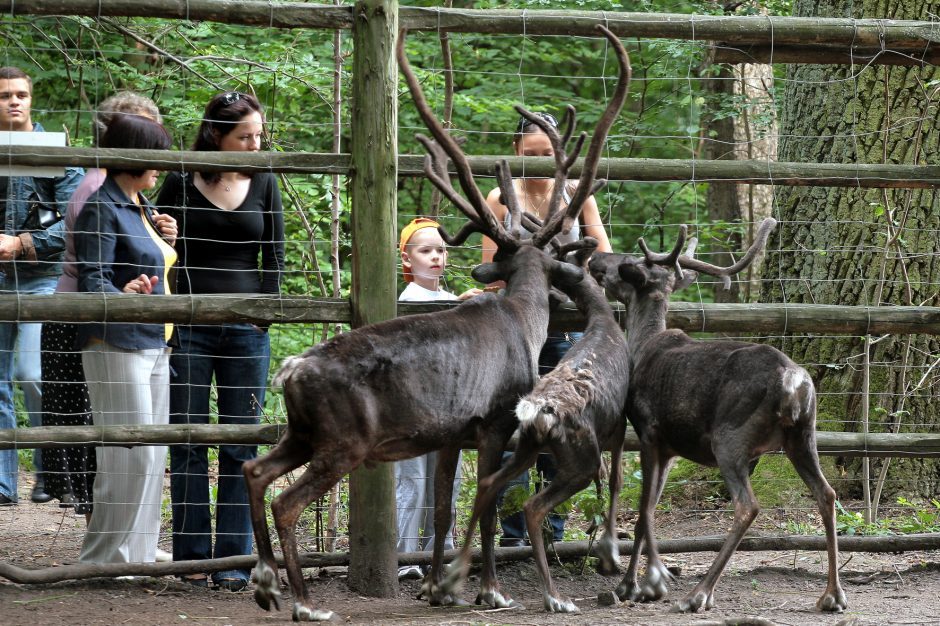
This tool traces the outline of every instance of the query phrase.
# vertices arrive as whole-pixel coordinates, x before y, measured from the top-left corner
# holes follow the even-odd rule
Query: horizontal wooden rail
[[[5,429],[0,429],[0,449],[53,448],[67,446],[93,446],[126,447],[137,445],[214,444],[274,444],[286,428],[286,424],[266,424],[261,426],[245,425],[76,426],[53,426]],[[817,448],[822,455],[884,457],[940,457],[940,433],[846,433],[819,431],[817,435]],[[625,438],[625,450],[639,451],[639,441],[631,430]],[[465,447],[472,450],[474,443],[467,441]]]
[[[940,188],[940,166],[776,162],[751,160],[710,160],[609,158],[600,160],[597,176],[611,180],[655,182],[664,181],[691,181],[698,182],[725,181],[743,184],[773,184],[777,185],[882,188]],[[21,166],[142,167],[174,171],[183,170],[226,171],[236,167],[242,170],[303,174],[348,174],[350,165],[350,154],[296,152],[292,153],[270,152],[246,153],[105,149],[67,147],[1,146],[0,162]],[[513,175],[553,175],[555,161],[546,157],[520,157],[501,155],[468,156],[472,171],[478,175],[492,175],[497,160],[507,160]],[[424,156],[402,154],[399,158],[399,175],[404,176],[423,176]],[[581,159],[570,169],[572,178],[580,175]]]
[[[622,38],[664,38],[693,41],[718,42],[718,48],[740,48],[746,46],[798,47],[803,50],[849,52],[872,56],[875,63],[892,61],[891,55],[879,55],[879,51],[890,50],[927,63],[936,62],[940,39],[940,25],[933,22],[880,19],[810,18],[771,16],[742,16],[555,10],[521,10],[401,7],[399,11],[399,26],[413,30],[500,34],[597,36],[596,26],[600,23]],[[132,16],[201,21],[278,28],[351,29],[353,21],[353,7],[284,2],[211,0],[0,0],[0,12],[13,15],[39,15]],[[833,62],[829,59],[810,56],[798,62]],[[784,54],[774,61],[788,62]]]
[[[300,296],[247,296],[243,294],[179,295],[166,296],[152,295],[68,293],[49,295],[0,294],[0,321],[38,322],[49,321],[78,322],[100,321],[158,323],[166,322],[212,324],[235,322],[264,324],[277,323],[349,323],[351,318],[350,301],[339,298],[316,298]],[[794,304],[728,304],[672,302],[667,319],[668,326],[689,331],[712,332],[796,333],[856,335],[874,334],[921,334],[940,335],[940,307],[880,307]],[[581,330],[584,324],[582,315],[569,302],[552,313],[550,327],[554,330]],[[399,316],[445,310],[460,303],[398,303]],[[624,318],[624,307],[619,303],[613,303],[615,314]]]
[[[20,567],[11,563],[0,562],[0,576],[16,584],[49,584],[69,580],[123,576],[180,576],[188,574],[217,572],[234,569],[250,569],[257,563],[257,555],[198,560],[154,563],[75,564],[38,568]],[[839,548],[841,552],[890,552],[919,551],[940,549],[940,533],[922,533],[918,534],[883,536],[839,536]],[[821,552],[826,550],[825,536],[799,535],[795,536],[746,536],[736,550],[742,552],[765,551],[810,551]],[[670,554],[719,551],[726,540],[726,535],[658,540],[657,544],[660,554]],[[349,564],[349,552],[308,552],[300,555],[300,563],[303,568],[345,566]],[[592,540],[553,542],[551,549],[561,559],[575,559],[594,553],[598,544]],[[500,562],[527,560],[532,558],[532,547],[494,548],[496,560]],[[411,552],[398,554],[398,565],[430,565],[431,552]],[[619,553],[626,556],[632,552],[633,544],[632,540],[618,540]],[[482,562],[481,548],[472,548],[470,557],[474,563]],[[444,554],[445,562],[451,562],[458,554],[458,550],[446,550]],[[283,567],[282,554],[276,554],[276,562]]]

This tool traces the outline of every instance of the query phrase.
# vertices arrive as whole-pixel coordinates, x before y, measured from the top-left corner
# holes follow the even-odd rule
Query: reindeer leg
[[[276,479],[306,462],[309,457],[309,450],[290,444],[290,438],[286,437],[266,455],[243,463],[243,473],[246,482],[252,523],[259,559],[252,576],[255,586],[255,599],[259,606],[265,610],[271,610],[272,604],[276,611],[280,609],[280,591],[277,579],[277,567],[270,538],[264,499],[265,490]]]
[[[550,574],[541,526],[545,518],[557,506],[582,489],[588,486],[600,465],[600,453],[596,446],[583,445],[577,448],[570,439],[564,446],[551,446],[559,470],[552,482],[529,499],[524,506],[524,510],[527,528],[537,569],[542,583],[544,607],[546,611],[556,613],[580,613],[579,609],[571,600],[560,597]],[[591,467],[594,471],[584,471]]]
[[[522,451],[523,444],[521,440],[516,451],[502,468],[495,473],[479,481],[473,508],[464,541],[460,553],[457,558],[450,566],[447,576],[442,582],[442,593],[454,596],[462,586],[470,566],[470,554],[471,542],[477,524],[495,505],[497,495],[502,487],[514,477],[534,464],[538,454],[538,448]]]
[[[747,448],[725,438],[726,443],[715,451],[719,467],[734,504],[734,518],[732,528],[715,559],[705,576],[684,598],[676,602],[672,608],[672,612],[693,612],[714,607],[714,589],[730,558],[734,553],[744,535],[759,512],[759,507],[749,482],[749,459],[741,457],[740,451]],[[714,439],[718,440],[718,433]]]
[[[287,575],[295,600],[292,616],[293,621],[323,621],[331,619],[333,615],[332,611],[315,608],[303,579],[298,553],[296,537],[296,525],[300,516],[307,506],[325,493],[347,473],[360,464],[362,458],[356,457],[349,448],[334,452],[328,458],[314,458],[301,476],[291,485],[273,500],[271,507],[282,549]]]
[[[799,428],[787,431],[784,445],[784,449],[798,473],[814,494],[825,528],[827,540],[828,566],[828,580],[826,589],[816,604],[817,609],[821,611],[841,613],[847,608],[847,599],[839,581],[838,566],[838,542],[835,527],[835,506],[836,494],[825,478],[820,468],[815,438],[815,426],[810,420],[809,425],[800,430]]]
[[[444,577],[443,556],[447,536],[453,527],[454,513],[452,505],[455,479],[460,457],[460,448],[444,448],[437,452],[434,486],[434,537],[431,568],[422,585],[419,598],[427,596],[431,606],[447,606],[463,604],[457,596],[445,592],[441,584]]]
[[[496,575],[494,547],[497,521],[495,496],[487,508],[481,512],[480,525],[483,568],[481,574],[481,588],[476,600],[477,604],[486,604],[495,608],[519,607],[520,605],[501,592]],[[502,459],[502,453],[512,433],[496,432],[498,433],[488,433],[479,448],[478,465],[478,475],[481,482],[499,470]],[[515,424],[515,420],[504,420],[503,423]]]
[[[609,502],[607,514],[604,524],[604,533],[595,546],[595,553],[599,560],[598,570],[602,575],[611,576],[619,573],[619,553],[615,527],[619,495],[622,488],[623,478],[622,459],[623,443],[613,447],[611,454],[611,472],[609,478]],[[620,433],[619,441],[623,442],[623,433]]]
[[[663,454],[655,445],[643,443],[640,455],[643,480],[637,520],[634,533],[634,544],[628,569],[615,591],[620,601],[629,600],[644,602],[657,600],[665,596],[668,591],[668,583],[674,578],[660,559],[655,539],[654,520],[656,506],[662,495],[668,474],[673,462],[673,457],[662,458]],[[637,574],[640,556],[645,547],[647,551],[647,566],[646,573],[642,586],[637,581]]]

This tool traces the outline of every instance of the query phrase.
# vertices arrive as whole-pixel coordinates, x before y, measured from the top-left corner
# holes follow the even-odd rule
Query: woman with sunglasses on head
[[[278,294],[284,263],[284,228],[281,198],[276,177],[271,173],[222,172],[170,173],[156,202],[177,218],[180,230],[178,292],[184,294],[238,293],[251,294]],[[171,358],[170,422],[176,424],[207,424],[210,420],[210,391],[215,382],[219,424],[257,424],[264,397],[271,354],[267,329],[243,322],[219,325],[179,325],[179,346]],[[214,547],[209,502],[208,445],[171,445],[171,488],[174,560],[195,560],[244,555],[252,553],[252,528],[242,464],[257,455],[257,446],[220,445]],[[232,151],[255,152],[261,149],[264,126],[263,110],[258,100],[250,94],[234,91],[215,95],[207,105],[192,149],[198,151]],[[237,592],[246,587],[250,576],[248,568],[213,573],[213,581],[218,588]],[[183,577],[189,584],[208,586],[208,578],[204,573]]]
[[[542,220],[546,219],[555,182],[552,178],[523,177],[514,179],[513,185],[518,203],[522,210]],[[567,235],[557,235],[562,243],[572,242],[589,235],[598,241],[598,252],[612,252],[594,196],[589,196],[585,201],[578,221]],[[554,157],[554,151],[548,135],[538,126],[523,116],[519,121],[513,139],[514,155],[525,157]],[[544,375],[554,368],[581,333],[569,333],[549,332],[539,356],[539,376]],[[510,547],[525,545],[526,527],[523,513],[519,511],[500,519],[502,530],[501,546]],[[488,195],[486,201],[496,217],[510,227],[510,218],[507,207],[502,203],[500,188],[495,188]],[[551,455],[539,454],[536,466],[538,472],[548,483],[554,478],[556,468]],[[552,513],[549,517],[555,542],[563,539],[564,517]],[[482,248],[482,262],[492,261],[496,251],[496,243],[484,236]],[[506,490],[517,485],[528,488],[528,474],[526,473],[509,482],[498,496],[500,503]],[[560,210],[564,210],[574,193],[576,182],[572,181],[565,184]],[[556,129],[558,124],[555,117],[547,113],[536,112],[537,117]],[[503,286],[499,283],[491,286]]]

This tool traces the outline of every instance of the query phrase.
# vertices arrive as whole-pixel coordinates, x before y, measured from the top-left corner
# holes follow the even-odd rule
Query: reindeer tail
[[[272,387],[275,388],[283,387],[293,372],[303,359],[301,356],[292,356],[283,360],[280,368],[272,380]]]
[[[532,392],[517,404],[516,415],[520,422],[520,429],[530,435],[534,435],[538,442],[543,442],[556,425],[566,423],[580,415],[593,397],[594,389],[593,381],[594,377],[589,361],[585,361],[580,369],[573,369],[567,364],[562,364],[541,379]]]

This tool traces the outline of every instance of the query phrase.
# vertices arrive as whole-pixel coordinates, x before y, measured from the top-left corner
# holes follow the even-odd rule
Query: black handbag
[[[60,221],[64,217],[59,213],[54,200],[54,179],[34,179],[36,190],[28,201],[29,207],[26,218],[21,228],[25,231],[35,231],[47,229]],[[44,186],[51,188],[51,194],[49,189],[39,189]]]

